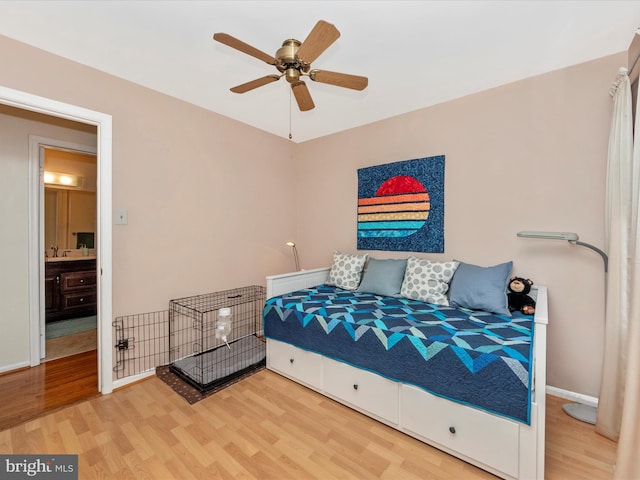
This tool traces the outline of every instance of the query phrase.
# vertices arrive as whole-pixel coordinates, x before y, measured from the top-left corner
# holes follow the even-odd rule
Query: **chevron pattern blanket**
[[[533,341],[533,317],[516,313],[511,317],[451,307],[443,307],[404,298],[384,297],[367,293],[347,291],[332,286],[320,285],[267,300],[263,312],[265,336],[377,373],[390,379],[414,385],[439,396],[488,411],[530,425]]]

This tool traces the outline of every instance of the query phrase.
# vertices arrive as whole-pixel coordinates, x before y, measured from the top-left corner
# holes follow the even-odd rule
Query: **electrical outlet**
[[[115,223],[117,225],[127,225],[128,223],[128,213],[127,209],[115,209],[114,213]]]

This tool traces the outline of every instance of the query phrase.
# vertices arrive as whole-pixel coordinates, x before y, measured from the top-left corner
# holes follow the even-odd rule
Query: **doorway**
[[[98,388],[102,394],[113,392],[112,360],[112,274],[111,270],[112,260],[112,188],[111,183],[112,161],[112,119],[110,115],[0,86],[0,104],[61,119],[74,121],[97,127],[97,170],[98,174],[97,219],[97,249],[98,325]],[[40,364],[40,350],[41,335],[32,333],[41,331],[40,321],[44,316],[44,302],[41,298],[44,294],[42,271],[42,255],[44,244],[39,235],[42,227],[39,223],[39,209],[43,208],[40,191],[39,162],[31,160],[39,158],[39,138],[29,137],[29,152],[28,253],[28,266],[29,331],[31,332],[29,346],[29,363],[32,367]]]
[[[45,338],[40,356],[43,362],[54,360],[97,349],[97,294],[96,243],[95,239],[97,212],[97,159],[94,147],[85,147],[80,150],[41,145],[40,152],[44,184],[44,207],[40,212],[44,238],[44,305],[45,319],[44,326]],[[97,364],[86,372],[87,376],[93,375],[97,380]]]

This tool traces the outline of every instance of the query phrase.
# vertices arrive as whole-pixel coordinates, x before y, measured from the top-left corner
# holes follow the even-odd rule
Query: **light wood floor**
[[[79,454],[79,479],[155,479],[333,479],[495,479],[495,477],[409,437],[267,370],[263,370],[193,405],[189,404],[155,377],[107,395],[96,397],[0,432],[0,452],[24,454],[65,453]],[[593,427],[570,418],[561,412],[562,399],[548,396],[546,474],[548,480],[610,479],[615,458],[616,444],[594,433]]]

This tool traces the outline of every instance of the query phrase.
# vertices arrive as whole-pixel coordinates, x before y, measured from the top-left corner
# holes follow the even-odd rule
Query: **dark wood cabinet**
[[[45,262],[45,310],[46,322],[50,322],[68,318],[96,315],[97,303],[96,259],[81,260],[51,261]]]
[[[48,320],[49,315],[59,310],[59,276],[55,271],[55,269],[51,269],[47,266],[45,270],[44,286],[45,290],[45,314]]]

